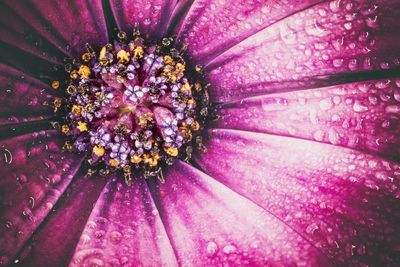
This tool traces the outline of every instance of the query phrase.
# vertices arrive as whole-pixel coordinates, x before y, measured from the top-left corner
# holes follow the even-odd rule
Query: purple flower
[[[396,0],[340,0],[328,1],[306,0],[266,1],[219,0],[191,1],[158,0],[62,1],[39,0],[0,2],[0,102],[1,171],[0,188],[0,265],[41,266],[367,266],[400,266],[400,183],[400,2]],[[199,66],[209,84],[208,91],[215,118],[210,119],[202,133],[203,141],[202,149],[194,149],[190,163],[177,159],[173,165],[164,167],[162,182],[152,177],[146,180],[134,173],[132,184],[128,187],[119,173],[87,175],[86,153],[62,153],[67,138],[49,126],[60,119],[54,112],[54,97],[62,99],[67,84],[61,78],[70,58],[80,58],[88,42],[96,52],[113,39],[115,29],[131,34],[137,22],[143,39],[153,44],[171,36],[172,47],[182,48],[187,45],[186,57],[188,65]],[[145,57],[145,72],[153,77],[139,86],[128,86],[124,96],[132,103],[149,100],[139,113],[148,114],[147,103],[163,106],[169,93],[174,100],[174,112],[158,107],[151,124],[159,130],[170,150],[182,146],[182,135],[176,133],[180,121],[193,123],[193,118],[185,115],[177,100],[184,85],[171,86],[154,76],[162,66],[162,59],[150,54]],[[151,149],[155,132],[147,130],[144,135],[133,133],[132,138],[110,139],[107,128],[87,134],[96,145],[115,147],[112,158],[122,161]],[[111,77],[102,78],[110,87],[91,88],[108,96],[98,105],[103,106],[120,99],[112,90]],[[135,61],[126,69],[129,82],[140,78],[135,71],[141,67]],[[102,71],[98,63],[90,70],[97,75],[115,73],[116,69]],[[83,151],[89,145],[81,135],[75,141]],[[96,121],[102,114],[97,113],[89,118]],[[80,94],[75,103],[86,103]],[[128,142],[139,144],[133,151]],[[83,84],[92,82],[87,77],[81,80]]]

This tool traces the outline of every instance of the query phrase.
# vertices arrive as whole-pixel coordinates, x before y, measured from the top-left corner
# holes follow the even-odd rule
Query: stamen
[[[81,56],[81,62],[73,61],[69,62],[68,71],[70,78],[65,89],[68,96],[67,102],[57,98],[53,102],[56,113],[66,109],[65,123],[58,127],[62,133],[66,134],[71,140],[65,143],[63,149],[69,151],[73,149],[82,152],[87,152],[89,165],[98,166],[100,175],[106,175],[114,171],[121,171],[124,175],[126,183],[131,183],[133,173],[138,173],[147,178],[155,176],[164,181],[161,168],[174,163],[175,157],[190,162],[193,146],[205,150],[200,133],[208,113],[208,95],[201,81],[202,68],[198,65],[191,69],[182,57],[185,48],[178,50],[170,47],[173,38],[164,38],[160,45],[148,45],[142,38],[136,25],[132,40],[128,40],[126,33],[118,33],[118,41],[104,46],[97,53],[86,43],[86,51]],[[52,87],[57,90],[60,86],[59,81],[52,81]],[[61,106],[66,102],[66,107]],[[193,76],[187,74],[192,72]]]

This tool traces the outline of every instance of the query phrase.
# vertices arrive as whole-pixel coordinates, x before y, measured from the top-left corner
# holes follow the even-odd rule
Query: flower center
[[[62,108],[62,99],[55,99],[54,104],[56,112],[64,108],[66,116],[60,130],[72,139],[67,144],[67,149],[88,153],[88,162],[93,166],[100,166],[100,168],[90,169],[92,173],[98,169],[105,175],[113,171],[122,171],[129,183],[132,173],[143,173],[144,177],[157,176],[162,180],[161,168],[165,165],[172,165],[175,158],[190,160],[193,145],[202,147],[200,133],[207,115],[208,95],[201,83],[201,68],[197,65],[191,72],[179,51],[171,47],[172,38],[164,38],[161,44],[147,45],[136,29],[132,40],[128,40],[125,33],[119,33],[120,39],[112,44],[107,44],[97,53],[87,45],[87,52],[82,55],[82,60],[69,69],[70,78],[66,89],[68,96]],[[53,89],[61,85],[57,82],[53,82]]]

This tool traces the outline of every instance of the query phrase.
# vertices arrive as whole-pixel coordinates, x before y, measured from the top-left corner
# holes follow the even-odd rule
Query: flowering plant
[[[400,262],[399,212],[400,142],[400,2],[396,0],[302,0],[269,1],[213,0],[85,0],[45,0],[13,1],[0,2],[0,104],[0,149],[2,153],[0,188],[0,265],[45,266],[398,266]]]

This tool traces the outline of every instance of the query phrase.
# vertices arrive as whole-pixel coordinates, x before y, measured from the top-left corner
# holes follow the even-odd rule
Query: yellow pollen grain
[[[53,81],[51,85],[53,89],[58,89],[60,85],[59,81],[55,80],[56,81]]]
[[[164,146],[164,150],[169,156],[176,157],[178,154],[178,150],[177,148],[165,147]]]
[[[103,146],[97,145],[93,147],[93,152],[96,156],[100,157],[104,155],[105,154],[105,150]]]
[[[135,164],[137,164],[141,162],[142,160],[142,159],[139,155],[135,154],[133,156],[132,154],[130,161]]]
[[[82,56],[82,60],[85,62],[89,62],[91,58],[91,54],[87,52],[88,53],[84,53]]]
[[[202,68],[200,65],[196,65],[195,68],[196,73],[197,72],[201,72]]]
[[[107,47],[105,46],[100,50],[99,57],[99,63],[104,66],[105,65],[109,64],[110,62],[110,61],[106,56],[107,51]]]
[[[130,53],[122,49],[123,50],[120,50],[117,54],[117,58],[119,61],[119,62],[124,64],[125,63],[129,62],[130,58]]]
[[[192,138],[192,133],[191,131],[185,123],[183,123],[182,126],[179,127],[180,131],[181,131],[185,138],[186,139],[190,141]]]
[[[66,134],[67,133],[71,130],[70,129],[68,125],[62,125],[61,129],[62,133]]]
[[[196,105],[196,101],[192,98],[191,98],[187,100],[187,105],[190,105],[195,106]]]
[[[68,141],[66,141],[63,146],[62,149],[64,150],[71,151],[73,148],[72,144]]]
[[[79,69],[78,74],[79,74],[81,78],[89,78],[89,77],[91,73],[91,71],[89,67],[85,65],[81,65]]]
[[[149,112],[139,117],[139,124],[142,128],[143,127],[147,126],[147,123],[153,120],[153,113]]]
[[[134,57],[138,59],[144,58],[143,57],[144,51],[142,46],[138,46],[134,48]]]
[[[77,129],[81,132],[83,132],[88,131],[87,123],[85,122],[79,121],[77,127]]]
[[[200,83],[196,82],[194,85],[195,90],[198,92],[200,92],[202,89],[202,87]]]
[[[177,63],[175,67],[176,72],[181,73],[183,73],[185,70],[185,65],[181,63]]]
[[[167,55],[163,58],[165,64],[169,65],[173,64],[173,60],[171,56]]]
[[[118,161],[114,159],[110,159],[109,162],[112,167],[116,167],[120,164],[119,163]]]
[[[174,75],[170,77],[171,82],[173,83],[177,83],[178,79],[178,77]]]
[[[60,98],[56,98],[53,102],[54,107],[57,108],[61,107],[62,101]]]
[[[158,165],[158,159],[154,158],[151,158],[148,164],[149,164],[150,167],[154,167]]]
[[[80,76],[79,75],[78,71],[75,70],[71,72],[70,75],[71,79],[76,79]]]
[[[189,83],[185,82],[187,83],[183,84],[183,85],[180,89],[180,91],[184,92],[185,91],[191,91],[191,87]]]
[[[73,105],[72,109],[71,110],[72,113],[76,116],[82,115],[81,114],[83,107],[78,105]]]
[[[144,157],[144,162],[150,166],[151,167],[156,167],[158,165],[158,161],[160,157],[159,156],[158,154],[152,156],[148,154],[145,154]]]
[[[193,121],[191,125],[192,126],[190,126],[193,131],[198,131],[200,128],[200,123],[197,121]]]

